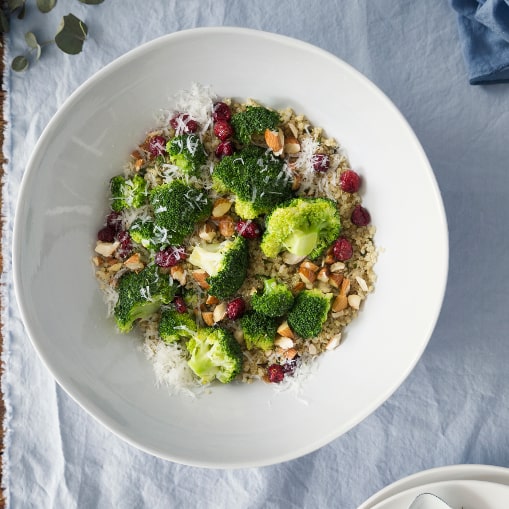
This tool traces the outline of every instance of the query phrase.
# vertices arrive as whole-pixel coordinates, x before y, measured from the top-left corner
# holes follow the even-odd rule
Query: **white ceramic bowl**
[[[15,224],[14,245],[14,280],[21,313],[34,346],[61,386],[93,416],[118,435],[143,450],[177,462],[207,467],[241,467],[265,465],[291,459],[315,450],[346,432],[382,404],[400,385],[420,358],[436,323],[445,290],[448,261],[447,228],[442,201],[430,165],[412,130],[392,103],[365,77],[332,55],[303,42],[276,35],[236,28],[203,28],[171,34],[139,47],[104,68],[74,92],[48,125],[38,143],[24,177]],[[107,180],[118,173],[133,148],[153,125],[160,108],[171,107],[170,99],[177,90],[189,88],[192,82],[211,85],[218,96],[253,97],[272,107],[292,106],[341,142],[347,150],[352,164],[365,178],[364,201],[377,228],[376,245],[383,249],[376,267],[378,279],[375,293],[369,296],[360,315],[349,328],[343,346],[321,358],[317,374],[306,383],[300,398],[266,384],[217,386],[197,399],[169,395],[164,388],[156,389],[152,366],[137,348],[139,340],[134,333],[127,337],[115,334],[112,320],[107,318],[90,261],[96,233],[102,223],[107,202]],[[226,55],[229,65],[220,64]]]

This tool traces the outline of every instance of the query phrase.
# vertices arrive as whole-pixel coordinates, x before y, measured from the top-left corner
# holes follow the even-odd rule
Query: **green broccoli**
[[[275,130],[280,122],[280,117],[277,112],[260,106],[247,106],[246,110],[233,115],[231,119],[231,123],[234,129],[236,138],[243,144],[250,144],[252,134],[263,134],[266,129]]]
[[[147,318],[160,309],[161,305],[170,303],[174,296],[177,287],[171,283],[169,277],[159,272],[159,267],[152,265],[147,267],[138,273],[134,272],[129,272],[125,274],[119,279],[118,286],[118,300],[114,310],[114,315],[119,331],[125,333],[131,330],[135,321],[141,318]]]
[[[294,300],[293,295],[286,285],[282,283],[278,283],[274,277],[269,279],[265,279],[264,284],[263,292],[259,292],[253,295],[251,301],[251,305],[254,310],[270,317],[280,317],[286,314],[293,304]]]
[[[205,191],[188,184],[181,180],[176,179],[170,183],[155,187],[150,194],[150,202],[154,209],[154,234],[156,243],[162,245],[166,244],[175,245],[180,245],[188,235],[192,233],[196,224],[210,216],[212,205]]]
[[[292,182],[289,174],[285,171],[283,160],[275,156],[270,152],[256,146],[248,146],[233,155],[223,157],[215,167],[212,175],[215,188],[220,192],[230,192],[236,195],[235,211],[242,219],[253,219],[262,214],[268,213],[277,205],[292,197]]]
[[[200,328],[191,338],[186,345],[191,356],[188,362],[188,364],[195,374],[200,378],[203,383],[208,383],[216,379],[223,383],[229,383],[242,371],[243,357],[241,348],[231,333],[225,329],[218,327],[210,328]]]
[[[300,292],[296,298],[295,303],[288,315],[287,321],[291,329],[300,336],[305,339],[311,338],[317,336],[320,332],[327,318],[331,305],[332,293],[324,294],[318,289],[312,289]]]
[[[137,243],[148,249],[154,250],[156,247],[154,240],[154,222],[151,220],[143,218],[138,218],[134,220],[129,229],[129,233],[132,240]]]
[[[171,163],[179,167],[185,174],[197,176],[201,167],[207,162],[207,156],[204,147],[198,135],[194,134],[182,134],[168,141],[166,148]]]
[[[254,311],[248,311],[240,320],[241,327],[244,335],[244,339],[247,347],[250,350],[255,347],[265,350],[269,350],[273,348],[278,326],[276,319]]]
[[[237,236],[219,243],[203,243],[195,246],[188,260],[192,264],[204,270],[208,275],[207,282],[210,286],[207,293],[220,299],[224,299],[229,297],[237,291],[243,283],[247,273],[248,261],[248,249],[246,240],[242,236]]]
[[[270,258],[276,257],[281,251],[285,250],[297,256],[308,256],[313,259],[321,255],[324,251],[339,235],[341,224],[338,208],[334,201],[324,198],[296,198],[275,208],[266,220],[266,227],[260,247],[265,255]]]
[[[197,329],[195,320],[189,312],[179,313],[174,307],[170,307],[163,310],[161,314],[161,319],[159,325],[159,334],[162,340],[167,343],[174,342],[184,338],[190,338]]]
[[[113,177],[110,181],[110,188],[112,201],[111,206],[116,213],[128,208],[138,208],[145,204],[147,200],[147,183],[141,175],[136,175],[131,178],[125,178],[120,175]]]

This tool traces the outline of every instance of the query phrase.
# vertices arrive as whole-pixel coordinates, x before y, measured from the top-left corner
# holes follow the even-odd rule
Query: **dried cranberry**
[[[157,157],[157,156],[166,154],[166,139],[162,136],[156,135],[151,137],[149,141],[148,146],[150,152],[152,156]]]
[[[282,366],[278,364],[273,364],[269,366],[268,366],[267,370],[268,378],[271,383],[279,383],[283,381],[285,375],[284,370]]]
[[[123,230],[119,232],[117,237],[120,244],[118,249],[118,253],[121,258],[127,258],[131,253],[133,248],[131,239],[130,235],[128,231]]]
[[[330,160],[328,155],[320,154],[315,154],[311,159],[314,171],[318,173],[322,172],[326,172],[329,169],[330,165]]]
[[[350,193],[354,193],[359,190],[361,181],[360,177],[357,173],[352,170],[345,170],[340,176],[340,188],[345,192]]]
[[[232,155],[234,151],[233,144],[229,141],[222,141],[217,147],[215,151],[216,158],[217,157],[221,159],[222,157]]]
[[[371,220],[370,213],[364,208],[359,204],[355,206],[355,207],[351,215],[351,219],[352,223],[358,226],[365,226],[369,224]]]
[[[236,227],[236,231],[243,237],[249,239],[254,239],[260,237],[261,233],[261,228],[256,222],[249,220],[245,221],[241,221],[237,222]]]
[[[175,129],[176,133],[179,134],[185,133],[186,134],[195,133],[198,129],[198,123],[187,114],[178,114],[170,120],[170,124],[173,129]]]
[[[120,213],[112,211],[106,218],[106,225],[114,229],[117,234],[122,228],[122,216]]]
[[[229,121],[231,117],[231,111],[228,105],[222,102],[218,102],[214,104],[213,115],[213,117],[216,122],[220,120]]]
[[[334,242],[333,247],[333,254],[336,260],[341,261],[346,261],[350,259],[353,255],[353,248],[351,243],[348,239],[341,237]]]
[[[99,241],[106,242],[110,242],[110,243],[114,241],[116,233],[115,229],[109,226],[105,226],[100,230],[98,232],[97,237]]]
[[[245,303],[242,297],[238,297],[229,302],[227,306],[227,315],[230,320],[234,320],[240,318],[244,314],[245,310]]]
[[[187,256],[183,247],[176,247],[170,246],[160,251],[155,255],[155,262],[158,266],[167,268],[168,267],[172,267],[178,264],[180,260],[185,260]]]
[[[183,297],[179,296],[175,296],[173,300],[173,303],[177,312],[182,314],[187,312],[187,307]]]
[[[231,125],[227,122],[223,120],[218,120],[214,125],[214,133],[221,141],[225,141],[233,135],[233,129]]]
[[[292,375],[294,372],[297,366],[298,356],[293,359],[286,362],[282,365],[283,371],[285,375]]]

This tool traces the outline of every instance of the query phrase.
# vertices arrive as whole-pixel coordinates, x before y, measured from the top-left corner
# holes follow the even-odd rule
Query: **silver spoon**
[[[428,493],[424,493],[417,496],[408,509],[453,509],[441,499],[435,495]]]

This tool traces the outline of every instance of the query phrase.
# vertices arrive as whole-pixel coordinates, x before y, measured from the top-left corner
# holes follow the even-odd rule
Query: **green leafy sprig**
[[[88,27],[84,22],[71,13],[61,19],[58,29],[53,40],[42,42],[38,41],[36,35],[32,32],[25,33],[25,41],[28,50],[27,54],[18,55],[12,60],[11,67],[14,71],[19,72],[27,70],[30,65],[30,55],[36,62],[40,58],[43,47],[49,44],[55,43],[58,48],[65,53],[73,55],[77,54],[81,52],[88,33]],[[15,16],[19,19],[23,19],[26,12],[26,0],[7,0],[7,13],[0,9],[0,32],[5,33],[9,31],[9,24],[10,17]],[[36,6],[41,13],[48,13],[56,6],[57,0],[35,0]],[[78,0],[82,3],[90,5],[98,5],[105,0]]]

